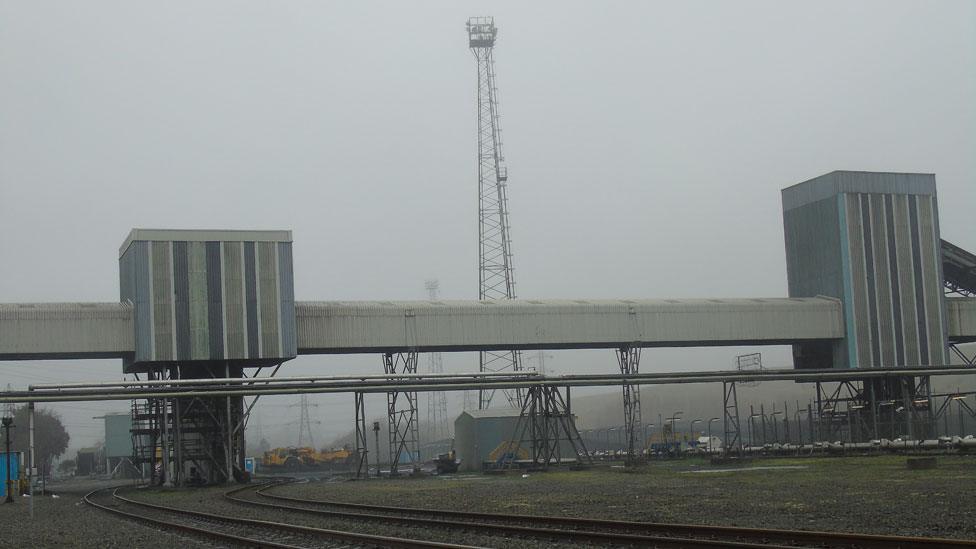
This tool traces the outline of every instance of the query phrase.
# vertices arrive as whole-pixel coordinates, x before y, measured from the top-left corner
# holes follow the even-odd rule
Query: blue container
[[[16,489],[20,475],[20,452],[10,452],[10,461],[11,471],[10,478],[13,483],[14,489],[14,493],[17,494]],[[7,454],[4,452],[0,452],[0,497],[6,497],[7,491],[6,478],[7,480]]]

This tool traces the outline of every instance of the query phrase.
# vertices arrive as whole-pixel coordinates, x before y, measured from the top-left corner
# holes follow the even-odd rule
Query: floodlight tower
[[[512,263],[511,242],[507,203],[507,169],[504,164],[494,67],[493,49],[497,33],[493,17],[473,17],[467,21],[470,48],[477,62],[478,78],[478,164],[479,186],[479,300],[515,299],[516,295]],[[481,372],[521,371],[520,353],[516,351],[480,352],[479,367]],[[523,402],[520,390],[504,390],[509,406],[520,408]],[[489,408],[494,395],[495,390],[480,390],[479,395],[479,409]]]

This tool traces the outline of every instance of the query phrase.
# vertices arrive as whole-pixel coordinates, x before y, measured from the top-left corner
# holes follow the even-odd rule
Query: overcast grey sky
[[[929,172],[937,174],[943,238],[976,250],[976,106],[976,3],[970,2],[491,2],[120,2],[0,2],[0,286],[0,302],[118,300],[117,248],[132,227],[293,229],[297,299],[422,299],[424,278],[438,277],[444,298],[477,298],[476,63],[468,50],[464,22],[471,15],[494,15],[500,30],[496,51],[518,288],[523,298],[781,296],[787,292],[779,189],[835,169]],[[118,361],[0,364],[0,384],[121,376]],[[643,369],[727,369],[738,349],[658,350],[645,355]],[[378,357],[312,358],[290,362],[293,371],[333,373],[380,366]],[[560,353],[548,363],[563,372],[615,368],[609,352]],[[477,359],[466,355],[445,357],[448,369],[470,369]],[[332,399],[319,408],[347,416],[352,403]],[[772,364],[785,365],[789,353],[781,347],[766,351]]]

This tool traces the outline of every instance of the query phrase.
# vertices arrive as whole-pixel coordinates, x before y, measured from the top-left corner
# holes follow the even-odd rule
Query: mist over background
[[[969,2],[641,2],[423,2],[120,2],[4,2],[0,8],[0,302],[119,300],[118,248],[132,228],[292,229],[297,300],[425,299],[424,280],[438,278],[443,299],[477,299],[476,71],[463,23],[472,15],[493,15],[500,30],[495,51],[518,294],[528,298],[682,298],[786,296],[780,189],[836,169],[936,173],[942,237],[969,250],[976,249],[976,100],[976,4]],[[765,367],[791,367],[788,347],[644,350],[641,371],[730,370],[737,354],[762,351]],[[0,385],[121,379],[118,360],[2,362]],[[262,398],[248,431],[278,446],[297,443],[297,396]],[[63,416],[75,449],[101,439],[102,424],[89,418],[129,408],[126,402],[51,405]],[[353,420],[353,397],[310,395],[317,445],[349,431]],[[315,356],[288,361],[280,375],[382,372],[380,356]],[[556,374],[615,371],[617,364],[610,351],[555,351],[545,365]],[[614,421],[620,392],[597,387],[573,395],[608,394],[606,412],[580,418],[588,426]],[[445,371],[476,371],[476,353],[445,354]],[[672,403],[646,400],[666,389],[644,389],[646,415],[664,414]],[[367,398],[367,413],[380,417],[386,404],[383,395]],[[459,412],[460,394],[450,395],[451,415]],[[718,401],[721,389],[700,389]]]

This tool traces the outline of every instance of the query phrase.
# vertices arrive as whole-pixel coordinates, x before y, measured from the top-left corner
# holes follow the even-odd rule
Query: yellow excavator
[[[267,470],[282,470],[293,471],[324,468],[329,467],[342,467],[352,464],[354,460],[354,452],[346,447],[318,451],[310,447],[285,447],[283,448],[275,448],[264,453],[261,459],[261,466]]]

